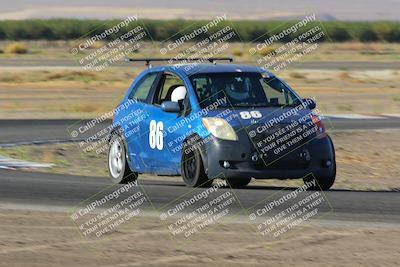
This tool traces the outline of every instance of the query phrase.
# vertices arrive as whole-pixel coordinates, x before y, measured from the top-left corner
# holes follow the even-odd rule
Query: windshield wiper
[[[272,107],[275,105],[265,104],[256,104],[244,103],[246,104],[241,103],[239,104],[235,104],[232,106],[237,107],[244,107],[248,108],[259,107]]]
[[[260,107],[279,107],[284,105],[280,104],[273,104],[270,103],[266,104],[258,104],[253,106]]]
[[[249,103],[235,103],[237,104],[233,104],[232,106],[237,107],[251,107]]]

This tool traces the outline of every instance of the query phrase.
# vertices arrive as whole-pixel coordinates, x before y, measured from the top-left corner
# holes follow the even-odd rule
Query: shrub
[[[351,38],[351,37],[345,28],[336,27],[332,29],[328,33],[334,42],[335,41],[340,42],[344,42],[350,40]]]
[[[3,29],[0,27],[0,40],[1,40],[5,39],[6,35]]]
[[[371,42],[378,41],[379,38],[377,34],[371,29],[365,29],[360,32],[359,39],[362,42]]]
[[[233,51],[232,49],[232,54],[235,56],[239,57],[243,56],[243,51],[238,49],[234,49]]]
[[[274,53],[275,51],[275,49],[274,48],[270,46],[265,46],[267,47],[264,47],[260,50],[257,52],[262,56],[266,56],[271,53]]]
[[[392,28],[391,32],[388,38],[387,39],[388,42],[400,42],[400,29],[396,28]]]
[[[296,72],[290,72],[289,75],[291,78],[296,79],[305,79],[306,77],[304,74]]]
[[[352,78],[348,72],[342,72],[338,74],[338,78],[341,80],[348,80],[352,79]]]
[[[391,42],[400,42],[400,32],[399,25],[394,23],[377,23],[374,27],[375,32],[380,36],[380,38],[386,41]]]
[[[70,40],[80,38],[85,39],[96,34],[99,34],[119,23],[119,20],[97,20],[55,19],[44,20],[34,19],[28,20],[6,20],[0,21],[0,39],[13,40]],[[322,23],[332,40],[341,42],[346,41],[355,40],[368,42],[372,41],[381,40],[392,42],[400,42],[400,22],[347,22],[327,21]],[[209,29],[209,32],[198,35],[192,40],[196,41],[201,40],[227,26],[231,26],[236,33],[229,41],[261,42],[271,36],[278,33],[295,24],[297,21],[252,21],[238,20],[231,23],[225,22],[221,22],[216,26]],[[191,33],[194,29],[203,25],[208,22],[204,20],[146,20],[142,21],[148,33],[144,39],[148,40],[161,41],[172,40],[186,34]],[[121,28],[119,32],[107,36],[104,41],[113,40],[117,38],[122,34],[138,26],[143,26],[141,22],[137,21],[131,23],[126,27]],[[279,40],[281,42],[291,41],[295,37],[313,27],[319,25],[316,21],[301,29],[297,32],[284,37]],[[318,41],[326,41],[324,38]]]
[[[6,46],[4,50],[5,53],[14,54],[26,54],[28,52],[28,48],[25,44],[17,42],[16,43],[12,43]]]

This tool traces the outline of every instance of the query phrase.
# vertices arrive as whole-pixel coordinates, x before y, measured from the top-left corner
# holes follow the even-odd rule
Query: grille
[[[254,136],[250,138],[254,147],[254,152],[259,159],[254,163],[256,168],[261,169],[265,168],[272,169],[302,169],[308,167],[310,159],[307,142],[313,137],[311,136],[303,137],[301,134],[311,128],[308,127],[303,129],[303,124],[296,127],[287,128],[287,124],[278,124],[271,127],[264,131],[260,131]],[[260,125],[252,125],[249,130],[258,131]],[[298,127],[302,127],[302,131],[300,133],[296,131]]]

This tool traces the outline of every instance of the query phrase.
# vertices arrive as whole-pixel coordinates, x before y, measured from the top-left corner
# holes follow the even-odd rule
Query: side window
[[[154,104],[156,104],[160,105],[164,101],[171,101],[171,96],[174,89],[180,86],[184,85],[182,80],[178,77],[174,75],[168,74],[164,74],[159,87],[158,94],[154,102]]]
[[[275,78],[267,79],[263,79],[263,77],[260,81],[263,87],[266,96],[270,104],[275,105],[291,105],[294,103],[292,95],[288,92],[282,83]]]
[[[141,79],[136,87],[132,97],[138,100],[138,101],[142,101],[145,102],[149,94],[153,84],[157,76],[157,73],[153,73],[148,75],[147,75]]]
[[[200,99],[207,99],[209,96],[211,92],[208,79],[204,77],[198,77],[200,78],[196,78],[192,79],[197,95],[201,96],[200,97]]]

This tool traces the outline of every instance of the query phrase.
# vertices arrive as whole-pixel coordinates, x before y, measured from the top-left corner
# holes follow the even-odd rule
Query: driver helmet
[[[179,101],[184,99],[186,95],[186,88],[183,86],[177,86],[173,91],[171,95],[171,101],[174,102],[179,102]]]
[[[228,96],[234,99],[239,101],[248,99],[249,97],[249,92],[250,90],[248,82],[239,77],[235,78],[234,77],[234,81],[226,86],[225,91]]]

